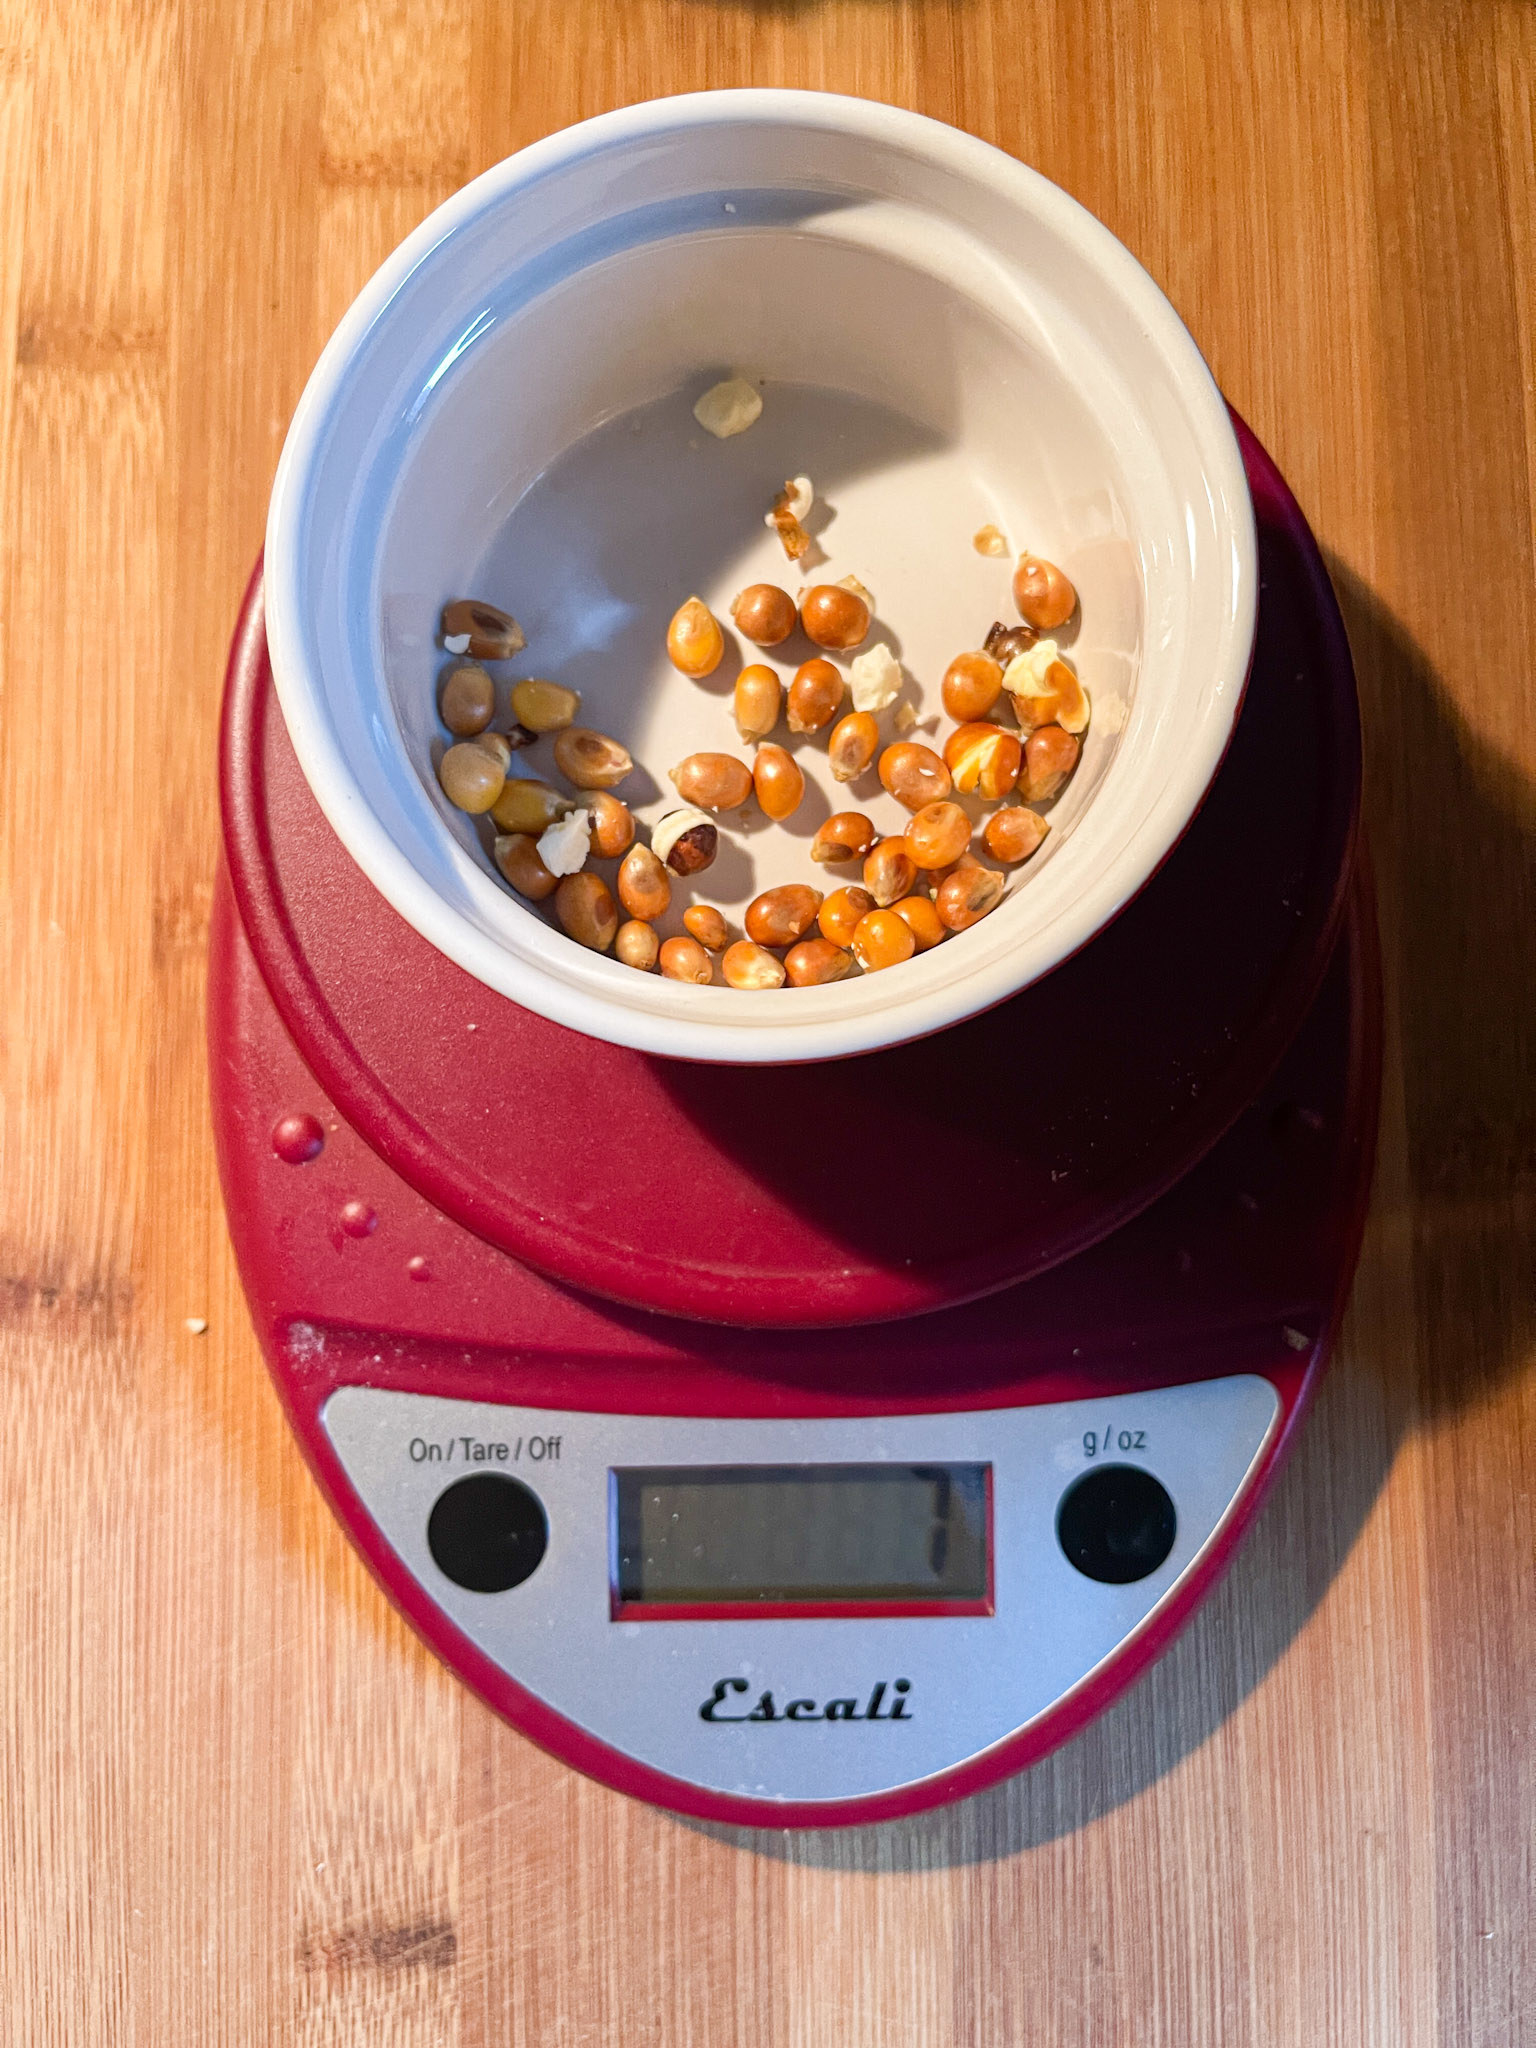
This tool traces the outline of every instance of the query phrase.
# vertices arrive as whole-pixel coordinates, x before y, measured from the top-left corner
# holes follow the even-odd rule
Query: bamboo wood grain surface
[[[626,0],[4,0],[0,10],[0,832],[5,918],[0,1410],[0,2039],[9,2044],[665,2044],[665,2048],[947,2048],[952,2044],[1517,2048],[1536,2039],[1533,1738],[1536,1184],[1535,9],[1519,0]],[[243,1311],[215,1181],[202,1046],[205,937],[217,842],[213,747],[223,658],[288,416],[322,341],[358,286],[405,232],[472,173],[564,122],[659,93],[751,82],[880,96],[963,125],[1041,168],[1098,213],[1169,290],[1227,391],[1280,461],[1328,552],[1359,663],[1389,1003],[1381,1152],[1371,1222],[1343,1345],[1299,1449],[1230,1577],[1162,1665],[1100,1723],[1036,1772],[944,1815],[842,1835],[761,1835],[683,1824],[579,1779],[500,1725],[422,1651],[347,1549],[288,1438]]]

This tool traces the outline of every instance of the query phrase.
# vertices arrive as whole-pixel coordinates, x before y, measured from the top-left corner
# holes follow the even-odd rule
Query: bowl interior
[[[814,1058],[916,1035],[999,998],[1076,949],[1139,885],[1187,821],[1225,745],[1251,641],[1251,514],[1220,403],[1184,334],[1137,268],[1072,202],[1001,158],[1002,200],[987,180],[994,154],[960,138],[963,171],[918,162],[880,138],[772,121],[686,125],[660,152],[616,147],[623,172],[591,190],[591,153],[575,152],[529,182],[462,196],[360,320],[314,423],[287,615],[279,563],[276,674],[302,761],[340,834],[410,920],[491,985],[584,1030],[691,1056]],[[742,584],[860,578],[874,594],[877,638],[901,658],[919,739],[942,744],[938,683],[947,662],[1011,609],[1010,560],[977,555],[970,537],[987,521],[1068,569],[1082,603],[1063,640],[1090,691],[1094,713],[1079,771],[1051,813],[1052,834],[986,923],[893,974],[771,996],[678,986],[583,952],[506,890],[486,861],[487,829],[449,807],[435,784],[438,611],[449,597],[478,594],[516,613],[530,645],[500,676],[551,675],[582,690],[582,719],[625,741],[638,767],[620,792],[647,824],[677,802],[666,770],[700,748],[740,753],[729,698],[742,659],[765,659],[787,678],[813,650],[797,635],[765,656],[729,633],[727,660],[703,685],[684,680],[664,657],[666,620],[695,591],[723,618]],[[829,777],[823,737],[797,741],[779,730],[807,775],[807,800],[785,826],[748,811],[725,819],[716,866],[676,891],[668,931],[691,899],[718,903],[734,920],[758,889],[791,879],[830,888],[858,873],[812,866],[806,842],[832,809],[859,808],[895,832],[906,816],[871,775],[842,788]],[[758,382],[765,406],[756,426],[722,443],[696,426],[690,406],[710,381],[734,372]],[[762,516],[787,475],[814,479],[813,556],[792,567]],[[513,765],[555,780],[546,740]]]

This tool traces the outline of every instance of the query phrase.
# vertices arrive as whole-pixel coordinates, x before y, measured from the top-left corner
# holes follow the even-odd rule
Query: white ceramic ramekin
[[[436,211],[371,279],[336,330],[302,396],[275,479],[266,547],[266,624],[282,709],[305,774],[332,826],[386,899],[445,955],[511,999],[577,1030],[658,1054],[732,1062],[795,1062],[861,1052],[941,1029],[1023,988],[1081,947],[1146,882],[1190,821],[1226,749],[1252,652],[1257,579],[1253,514],[1232,425],[1202,356],[1156,285],[1103,225],[1035,172],[951,128],[874,102],[799,92],[740,90],[625,108],[549,137],[489,171]],[[565,673],[584,687],[584,721],[617,732],[651,773],[634,791],[643,823],[665,810],[664,771],[692,747],[736,747],[726,693],[694,690],[665,664],[659,630],[680,598],[699,588],[718,610],[756,574],[796,586],[759,518],[775,465],[798,455],[838,517],[823,534],[831,574],[859,573],[929,715],[945,660],[1006,617],[1007,566],[975,555],[969,535],[985,519],[1067,567],[1083,597],[1074,657],[1095,705],[1085,755],[1047,843],[991,918],[897,970],[824,987],[753,994],[672,983],[583,950],[509,894],[433,779],[435,628],[445,598],[480,594],[517,612],[531,639],[518,673]],[[635,432],[655,435],[655,464],[616,469],[614,491],[575,503],[564,550],[543,553],[536,588],[519,589],[518,505],[561,506],[561,462],[635,407]],[[766,881],[823,879],[797,840],[748,828],[709,897],[734,912]],[[711,443],[692,426],[691,397],[727,369],[762,381],[765,422],[733,442]],[[740,466],[741,532],[721,530],[720,463]],[[855,394],[860,430],[839,438],[826,391]],[[816,817],[836,792],[807,750]]]

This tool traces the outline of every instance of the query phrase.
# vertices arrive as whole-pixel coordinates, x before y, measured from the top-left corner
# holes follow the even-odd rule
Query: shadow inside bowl
[[[653,1078],[670,1103],[768,1195],[866,1259],[919,1272],[961,1268],[1011,1247],[1022,1271],[1106,1226],[1202,1153],[1262,1083],[1294,1031],[1320,976],[1336,921],[1351,835],[1358,741],[1352,695],[1338,693],[1310,564],[1286,524],[1262,516],[1260,633],[1249,690],[1227,759],[1192,825],[1160,872],[1110,927],[1052,975],[983,1015],[911,1045],[836,1062],[769,1070],[652,1061]]]

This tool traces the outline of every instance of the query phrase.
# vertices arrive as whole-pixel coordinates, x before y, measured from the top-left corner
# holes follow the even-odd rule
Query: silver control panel
[[[959,1413],[828,1419],[696,1419],[534,1410],[362,1387],[338,1389],[324,1406],[323,1424],[353,1486],[404,1565],[466,1636],[507,1674],[588,1734],[660,1771],[717,1792],[800,1801],[854,1797],[911,1785],[988,1750],[1054,1706],[1148,1622],[1217,1533],[1278,1421],[1278,1395],[1264,1377],[1241,1375],[1102,1400]]]

